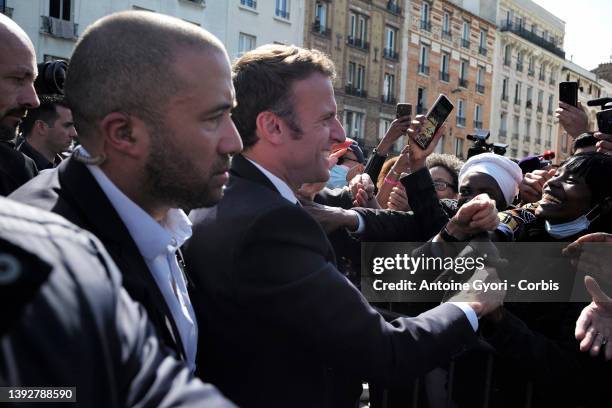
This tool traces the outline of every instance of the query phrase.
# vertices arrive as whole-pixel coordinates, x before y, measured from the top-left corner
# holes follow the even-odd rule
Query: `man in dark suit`
[[[16,136],[16,130],[27,110],[39,106],[39,101],[34,88],[33,83],[36,73],[36,59],[33,45],[25,32],[13,21],[5,15],[0,14],[0,61],[3,61],[0,65],[0,196],[6,196],[36,175],[38,171],[33,161],[22,153],[15,150],[14,140]]]
[[[11,198],[58,213],[100,238],[123,274],[123,283],[132,297],[143,304],[163,342],[178,353],[194,371],[198,332],[198,327],[187,291],[188,282],[176,257],[177,250],[191,234],[191,224],[182,209],[211,205],[219,200],[228,177],[229,155],[241,150],[241,141],[230,118],[230,110],[234,103],[229,59],[221,43],[205,30],[178,19],[153,13],[132,11],[110,15],[96,22],[82,35],[72,57],[65,87],[66,97],[73,114],[81,145],[69,159],[19,189]]]
[[[132,300],[121,285],[121,275],[98,239],[56,215],[0,197],[0,307],[3,312],[0,321],[0,370],[3,386],[20,387],[76,387],[71,397],[82,407],[234,407],[216,389],[193,378],[184,364],[173,357],[160,344],[142,306]]]
[[[336,268],[333,250],[320,225],[304,211],[294,194],[303,183],[324,181],[329,177],[328,162],[331,145],[345,140],[344,132],[338,120],[332,82],[334,72],[333,63],[318,51],[278,45],[259,47],[243,56],[234,65],[234,83],[238,103],[232,114],[245,146],[244,154],[233,157],[230,180],[224,198],[216,207],[193,211],[194,234],[185,251],[195,283],[192,294],[201,332],[198,360],[202,377],[218,386],[225,395],[242,407],[354,407],[361,392],[361,381],[379,381],[383,383],[403,383],[407,378],[426,372],[475,342],[476,314],[488,313],[494,303],[444,304],[413,319],[401,318],[388,324]]]

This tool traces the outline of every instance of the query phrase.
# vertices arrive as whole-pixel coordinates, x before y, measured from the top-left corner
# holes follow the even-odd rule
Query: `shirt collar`
[[[283,197],[295,205],[299,202],[293,192],[287,184],[287,183],[248,157],[244,156],[247,160],[255,166],[272,182],[275,187]]]
[[[192,234],[192,224],[183,210],[174,208],[169,210],[159,223],[129,198],[120,190],[113,183],[97,165],[86,165],[115,209],[131,235],[143,257],[148,260],[152,260],[161,254],[166,253],[169,249],[173,251],[182,245]],[[79,147],[81,155],[89,156],[87,152],[83,147]]]

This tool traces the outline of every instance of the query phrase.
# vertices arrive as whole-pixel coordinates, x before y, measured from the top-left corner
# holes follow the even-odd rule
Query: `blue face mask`
[[[547,233],[552,237],[556,239],[562,239],[576,235],[579,233],[588,229],[592,221],[598,218],[600,214],[599,209],[600,205],[597,205],[587,213],[572,221],[559,224],[552,224],[548,221],[545,222],[545,228]]]
[[[334,165],[330,171],[330,177],[326,185],[328,187],[332,189],[337,188],[345,187],[348,183],[346,178],[349,170],[348,166],[340,165]]]

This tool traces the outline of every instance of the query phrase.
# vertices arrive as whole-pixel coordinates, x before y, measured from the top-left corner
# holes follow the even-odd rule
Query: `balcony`
[[[503,32],[511,32],[536,45],[558,56],[563,59],[565,59],[565,52],[553,43],[534,33],[525,29],[524,27],[513,23],[512,21],[506,21],[501,24],[500,30]]]
[[[473,127],[476,129],[482,129],[483,125],[483,122],[481,121],[474,120],[473,123]]]
[[[418,71],[420,74],[429,75],[430,67],[425,65],[419,64],[418,67]]]
[[[44,33],[54,37],[75,40],[78,36],[78,25],[73,22],[60,19],[54,17],[46,16],[41,16],[41,25],[40,30]]]
[[[348,84],[345,88],[345,92],[348,96],[349,95],[366,98],[367,96],[367,92],[363,89],[352,86],[354,85]]]
[[[535,71],[532,69],[528,69],[527,73],[529,77],[530,75],[532,78],[535,74]]]
[[[389,94],[390,95],[381,95],[381,102],[384,104],[396,105],[397,103],[397,97],[396,99],[393,95]]]
[[[278,17],[288,20],[290,19],[290,15],[289,11],[282,9],[276,9],[275,11],[275,15]]]
[[[517,62],[516,66],[516,70],[519,72],[523,72],[523,64],[519,62]]]
[[[465,117],[461,117],[457,116],[456,119],[457,126],[465,127],[466,122],[466,118]]]
[[[445,82],[449,82],[449,80],[450,76],[448,72],[439,72],[439,78],[440,80]]]
[[[461,46],[464,48],[469,48],[470,46],[470,41],[468,39],[462,38],[461,41]]]
[[[394,1],[391,0],[387,2],[387,10],[393,14],[400,15],[401,15],[402,11],[401,7]]]
[[[312,25],[312,32],[315,34],[323,36],[329,38],[331,38],[331,29],[326,27],[321,26],[320,22],[319,21],[315,21]]]
[[[443,30],[442,29],[441,36],[443,40],[452,41],[452,35],[451,31],[447,31]]]
[[[485,56],[486,56],[488,51],[487,48],[483,47],[480,47],[479,45],[479,54]]]
[[[364,40],[360,38],[355,38],[351,36],[347,36],[347,44],[356,48],[367,50],[369,49],[369,43]]]
[[[431,22],[429,21],[425,21],[421,20],[420,23],[420,28],[425,31],[431,32]]]
[[[459,78],[458,83],[459,87],[467,88],[469,83],[467,79]]]
[[[485,92],[485,86],[480,84],[476,84],[476,91],[481,94],[484,94]]]
[[[384,48],[383,51],[383,57],[388,59],[396,61],[399,59],[399,55],[395,50],[388,48]]]

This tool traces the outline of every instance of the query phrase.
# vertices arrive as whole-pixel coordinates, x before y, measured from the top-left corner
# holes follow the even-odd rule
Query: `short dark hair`
[[[59,118],[56,107],[59,106],[66,108],[70,108],[69,107],[63,95],[52,95],[39,95],[40,106],[34,109],[28,109],[27,113],[20,125],[20,131],[24,137],[28,137],[33,129],[35,122],[39,120],[44,122],[50,126]]]
[[[134,114],[150,124],[157,125],[170,96],[190,85],[182,82],[173,70],[180,52],[187,50],[206,51],[213,49],[225,52],[223,46],[217,38],[203,29],[180,19],[156,13],[143,11],[125,11],[101,18],[86,29],[77,44],[69,64],[65,86],[65,94],[73,114],[77,131],[82,142],[91,136],[94,124],[113,111]]]
[[[293,131],[299,133],[300,129],[296,122],[291,91],[293,82],[308,78],[312,73],[320,73],[332,79],[336,77],[333,63],[326,55],[317,50],[306,49],[294,46],[273,44],[260,47],[246,53],[233,64],[233,81],[236,93],[237,106],[232,110],[232,117],[246,149],[254,145],[258,139],[256,135],[256,119],[260,112],[270,111],[285,119]]]
[[[464,164],[464,162],[459,159],[455,156],[448,154],[442,154],[434,153],[427,157],[426,162],[426,166],[429,170],[434,167],[441,167],[445,169],[451,176],[453,183],[451,187],[456,194],[458,191],[458,179],[459,173]]]
[[[585,132],[580,135],[574,139],[572,148],[572,152],[574,152],[578,149],[588,147],[595,146],[598,141],[594,136],[594,132]]]

